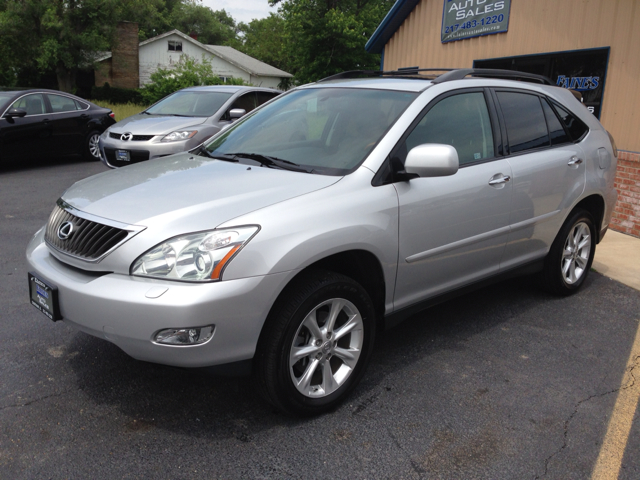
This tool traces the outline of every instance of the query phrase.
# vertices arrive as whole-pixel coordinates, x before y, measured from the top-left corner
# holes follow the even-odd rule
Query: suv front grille
[[[133,135],[130,141],[147,141],[152,139],[155,135]],[[118,133],[110,132],[109,133],[110,138],[121,140],[121,138],[122,134]]]
[[[126,230],[88,220],[74,215],[56,205],[50,216],[45,233],[45,241],[51,247],[63,253],[89,261],[97,261],[126,239],[130,232]],[[67,222],[72,225],[67,238],[61,239],[58,233],[62,225]]]

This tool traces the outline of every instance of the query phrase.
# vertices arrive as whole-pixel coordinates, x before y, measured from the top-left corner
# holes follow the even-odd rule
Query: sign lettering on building
[[[443,43],[479,36],[505,32],[508,30],[509,16],[511,0],[444,0],[443,20],[442,24],[441,39]]]

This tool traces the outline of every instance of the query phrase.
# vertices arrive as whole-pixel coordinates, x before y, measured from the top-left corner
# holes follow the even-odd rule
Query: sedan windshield
[[[218,92],[186,91],[180,91],[167,97],[145,111],[149,114],[185,116],[209,117],[215,114],[218,109],[231,97],[232,93]]]
[[[206,148],[210,156],[222,155],[253,156],[259,155],[271,157],[297,165],[315,173],[334,175],[344,175],[358,167],[411,102],[416,98],[417,93],[392,91],[345,88],[308,88],[285,95],[257,111],[212,141]]]

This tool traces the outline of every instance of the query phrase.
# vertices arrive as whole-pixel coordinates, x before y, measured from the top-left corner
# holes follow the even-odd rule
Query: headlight
[[[173,280],[203,282],[220,280],[222,272],[225,267],[235,255],[259,230],[259,226],[243,226],[243,227],[215,230],[175,237],[168,240],[148,251],[136,260],[131,267],[131,274],[135,275]]]
[[[186,140],[193,137],[199,131],[195,130],[190,131],[176,131],[169,134],[162,138],[160,142],[170,142],[177,141]]]

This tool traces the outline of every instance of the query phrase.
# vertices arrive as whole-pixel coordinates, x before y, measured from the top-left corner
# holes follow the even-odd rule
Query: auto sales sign
[[[511,0],[444,0],[443,18],[441,36],[441,42],[444,43],[473,37],[505,32],[508,30],[509,15]]]

